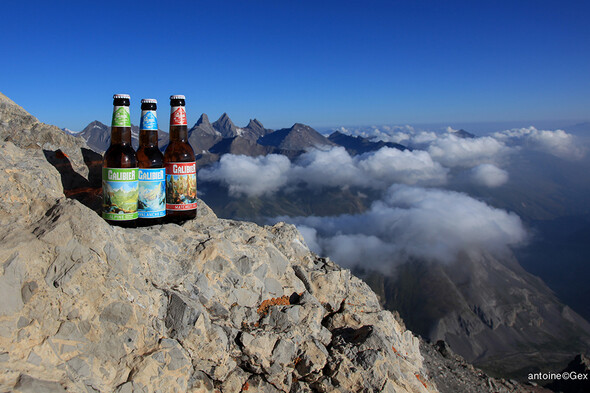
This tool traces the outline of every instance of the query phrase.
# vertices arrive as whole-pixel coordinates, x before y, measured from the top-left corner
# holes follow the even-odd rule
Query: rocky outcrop
[[[204,203],[199,202],[198,217],[180,226],[173,224],[137,229],[111,227],[83,203],[64,196],[64,177],[72,175],[49,162],[38,141],[26,150],[10,142],[0,143],[0,189],[8,202],[1,205],[0,219],[4,229],[0,234],[0,368],[0,391],[160,392],[288,392],[337,391],[432,392],[438,391],[426,376],[418,340],[389,313],[380,307],[378,299],[366,284],[330,261],[311,254],[296,228],[283,223],[265,228],[252,223],[218,219]]]
[[[85,177],[88,177],[88,168],[85,164],[85,158],[83,154],[89,148],[83,140],[66,133],[56,126],[44,124],[0,92],[0,141],[11,142],[22,149],[35,150],[55,151],[59,150],[64,154],[68,156],[74,171]]]

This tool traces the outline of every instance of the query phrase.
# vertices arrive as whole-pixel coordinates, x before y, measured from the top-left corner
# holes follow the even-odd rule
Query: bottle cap
[[[130,99],[130,95],[126,94],[116,94],[112,97],[115,99]]]
[[[152,103],[157,104],[157,100],[155,99],[143,99],[142,98],[141,103]]]
[[[182,99],[183,101],[185,98],[185,96],[183,95],[171,95],[170,98],[170,100]]]

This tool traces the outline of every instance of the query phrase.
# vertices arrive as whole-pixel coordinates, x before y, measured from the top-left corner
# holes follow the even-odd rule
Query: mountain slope
[[[590,324],[568,307],[559,302],[554,293],[538,278],[526,272],[513,255],[505,254],[500,257],[486,253],[464,254],[453,264],[430,263],[422,261],[412,261],[397,267],[394,274],[385,276],[381,273],[359,272],[381,297],[387,309],[398,311],[410,329],[430,341],[444,340],[459,354],[467,360],[496,375],[522,376],[541,367],[546,371],[561,369],[579,352],[590,351]]]

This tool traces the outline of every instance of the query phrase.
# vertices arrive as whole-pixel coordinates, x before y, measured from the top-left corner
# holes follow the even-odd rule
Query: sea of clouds
[[[455,179],[463,179],[478,187],[503,187],[510,178],[507,164],[512,156],[526,150],[540,151],[563,159],[572,160],[583,158],[584,153],[573,136],[562,130],[538,130],[533,127],[508,130],[481,137],[463,138],[451,127],[440,133],[404,127],[374,127],[339,131],[368,138],[404,144],[412,150],[401,150],[385,147],[373,152],[352,156],[342,147],[309,150],[293,161],[282,155],[273,155],[254,157],[230,155],[223,155],[219,162],[198,172],[201,180],[218,182],[226,186],[232,196],[271,196],[279,190],[288,192],[302,187],[315,190],[325,187],[360,188],[376,190],[382,194],[365,213],[332,217],[276,217],[272,221],[287,221],[297,225],[311,249],[320,254],[330,256],[340,264],[350,267],[361,264],[377,269],[388,269],[392,263],[418,258],[446,262],[454,260],[460,252],[500,252],[526,243],[527,231],[517,215],[489,205],[466,194],[444,189]]]

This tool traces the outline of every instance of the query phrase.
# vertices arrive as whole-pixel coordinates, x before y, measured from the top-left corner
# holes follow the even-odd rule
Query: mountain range
[[[110,144],[111,136],[111,127],[106,125],[99,121],[95,120],[89,124],[79,133],[74,133],[70,130],[64,129],[65,132],[84,139],[90,148],[97,152],[103,152],[107,150]],[[139,144],[139,126],[132,124],[131,127],[131,138],[134,149],[137,149]],[[168,143],[168,133],[158,129],[159,146],[166,146]]]
[[[431,341],[444,340],[460,355],[495,375],[520,377],[530,370],[555,370],[564,366],[577,352],[587,352],[590,347],[590,324],[561,302],[543,281],[524,270],[512,252],[502,256],[492,255],[475,256],[465,254],[453,264],[443,265],[422,260],[400,265],[391,275],[363,269],[354,272],[366,280],[379,296],[384,307],[400,313],[409,328]],[[189,140],[195,151],[199,168],[217,162],[224,154],[255,156],[271,154],[281,154],[293,159],[309,149],[343,146],[352,156],[378,150],[384,147],[407,150],[403,145],[347,135],[337,131],[326,137],[307,125],[296,123],[291,127],[274,131],[266,128],[256,119],[250,120],[246,127],[237,127],[225,113],[212,124],[204,113],[189,131]],[[272,196],[232,198],[225,187],[216,183],[201,181],[200,186],[204,199],[220,217],[262,221],[262,217],[352,214],[360,213],[367,209],[374,198],[369,190],[350,188],[325,188],[320,191],[279,192]],[[91,145],[105,146],[108,127],[93,121],[81,136]],[[454,131],[459,138],[475,138],[476,136],[464,130]],[[162,137],[159,147],[164,150],[168,142]]]
[[[385,146],[403,150],[407,148],[399,144],[370,141],[366,138],[349,136],[336,132],[327,137],[306,124],[296,123],[291,127],[275,130],[265,128],[259,120],[252,118],[245,127],[237,127],[227,114],[223,113],[216,122],[211,123],[207,115],[203,113],[195,124],[188,130],[189,142],[193,148],[197,157],[197,166],[202,167],[217,161],[224,154],[231,154],[253,156],[267,155],[272,153],[284,155],[292,159],[312,148],[324,149],[336,146],[342,146],[353,155],[377,150]],[[77,133],[64,129],[66,133],[83,138],[92,149],[98,152],[104,152],[110,144],[110,127],[96,120],[86,126],[81,132]],[[164,152],[169,142],[169,134],[159,129],[159,147]],[[132,124],[132,145],[136,150],[138,145],[139,131],[138,127]]]

